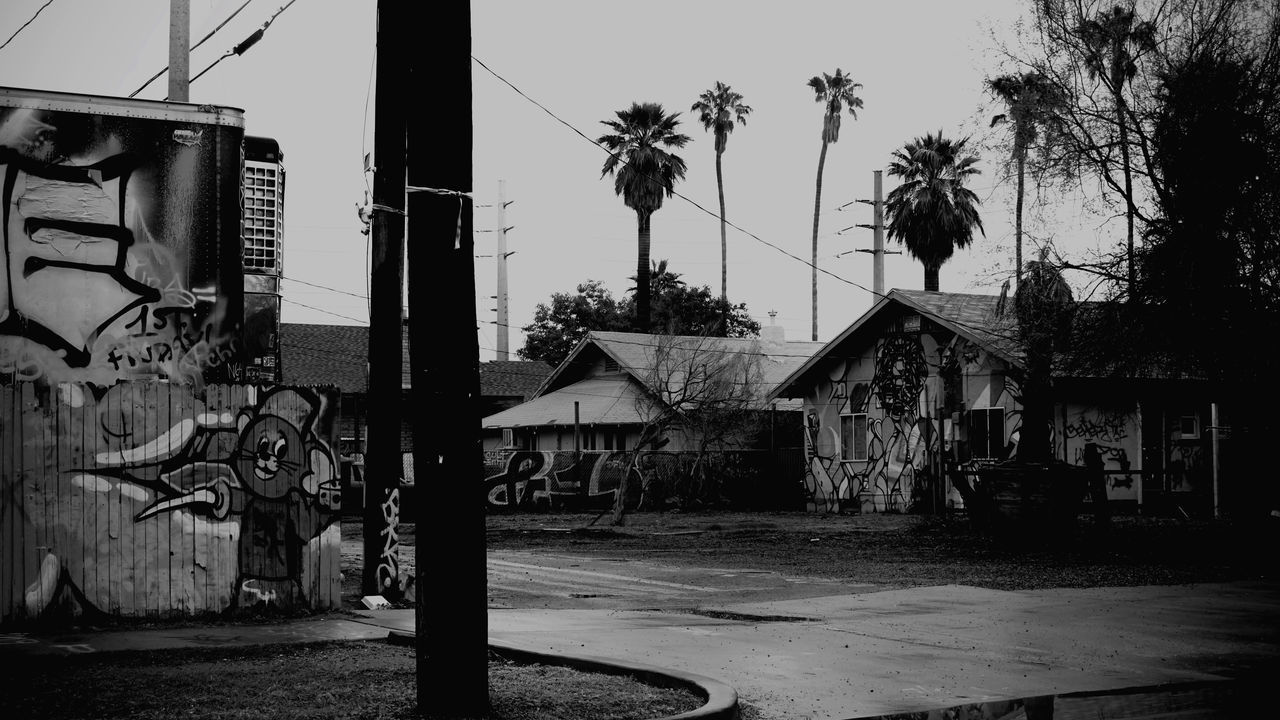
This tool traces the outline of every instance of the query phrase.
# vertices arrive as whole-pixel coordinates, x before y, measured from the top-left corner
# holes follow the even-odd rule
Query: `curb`
[[[518,662],[565,666],[584,671],[629,676],[649,684],[661,687],[686,689],[706,698],[705,704],[695,710],[654,720],[738,720],[739,715],[737,692],[726,683],[709,677],[609,658],[570,655],[548,651],[530,650],[509,642],[489,640],[488,647],[501,656]],[[388,633],[388,640],[397,643],[414,643],[415,633],[393,630]]]

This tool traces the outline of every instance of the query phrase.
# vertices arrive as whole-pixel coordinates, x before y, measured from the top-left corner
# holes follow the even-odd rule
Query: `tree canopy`
[[[559,364],[589,331],[630,331],[635,301],[634,287],[620,300],[599,281],[589,280],[578,285],[575,293],[554,293],[549,303],[538,303],[532,323],[524,327],[525,345],[517,352],[521,358]],[[649,273],[652,302],[652,325],[660,334],[723,337],[752,337],[759,334],[760,326],[749,314],[745,303],[734,304],[716,295],[707,285],[691,287],[679,280],[679,274],[669,271],[664,261],[655,265]]]

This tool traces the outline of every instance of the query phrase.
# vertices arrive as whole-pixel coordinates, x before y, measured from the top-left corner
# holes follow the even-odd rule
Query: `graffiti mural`
[[[240,273],[240,159],[243,129],[228,121],[190,118],[167,120],[0,106],[0,314],[0,373],[21,380],[92,382],[106,386],[118,380],[154,378],[193,383],[234,381],[240,377],[243,288]]]
[[[624,473],[629,471],[633,453],[622,451],[588,451],[577,453],[570,451],[515,451],[488,454],[486,458],[486,503],[492,508],[506,508],[512,505],[519,508],[574,506],[604,508],[612,505]]]
[[[1102,456],[1107,481],[1107,495],[1110,500],[1136,500],[1141,471],[1133,466],[1133,458],[1140,457],[1141,450],[1136,411],[1113,407],[1095,407],[1069,406],[1062,423],[1062,439],[1057,454],[1069,463],[1083,466],[1085,445],[1092,443],[1097,446]]]
[[[199,390],[183,384],[120,383],[102,392],[90,385],[25,383],[0,389],[0,561],[0,620],[23,620],[56,613],[80,614],[94,612],[136,616],[219,612],[254,606],[326,608],[338,605],[341,492],[332,447],[337,411],[337,390],[300,388],[209,385]]]
[[[806,424],[807,475],[805,481],[810,509],[827,512],[908,511],[921,490],[918,476],[927,453],[937,451],[938,434],[929,429],[930,420],[920,412],[929,370],[919,336],[895,332],[880,339],[875,348],[873,374],[869,381],[856,381],[846,363],[833,368],[827,405],[836,409],[825,426],[816,413],[809,413]],[[866,461],[844,462],[839,417],[855,413],[866,413]]]

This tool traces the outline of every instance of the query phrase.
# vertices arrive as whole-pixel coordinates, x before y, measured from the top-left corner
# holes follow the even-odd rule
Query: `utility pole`
[[[190,0],[170,0],[169,58],[168,77],[168,100],[176,102],[189,102],[190,7]]]
[[[883,214],[884,206],[882,190],[882,171],[874,170],[874,193],[873,200],[857,200],[859,202],[873,206],[873,224],[859,224],[855,226],[872,229],[874,233],[873,250],[860,249],[856,252],[872,253],[873,257],[873,304],[884,297],[884,254],[900,254],[901,251],[885,251],[884,246],[884,229]]]
[[[399,594],[399,579],[396,534],[399,517],[399,478],[401,471],[402,326],[403,322],[402,288],[405,223],[406,72],[406,13],[395,0],[379,0],[377,10],[374,169],[372,216],[372,258],[370,292],[369,368],[368,391],[370,408],[366,461],[363,537],[362,592],[366,595]]]
[[[480,425],[472,157],[471,15],[469,0],[411,3],[380,0],[406,9],[402,26],[430,34],[429,41],[415,36],[408,61],[409,77],[397,90],[404,98],[430,92],[434,107],[408,116],[408,271],[414,468],[418,487],[431,490],[430,503],[417,503],[417,597],[415,618],[418,714],[435,717],[482,717],[488,714],[488,646],[485,511],[480,492],[484,475]]]
[[[497,340],[496,359],[502,361],[509,360],[509,333],[507,259],[510,254],[507,250],[507,231],[514,227],[505,225],[505,207],[510,204],[505,198],[505,180],[499,180],[498,201],[498,243],[496,259],[497,265],[497,285],[496,308]]]

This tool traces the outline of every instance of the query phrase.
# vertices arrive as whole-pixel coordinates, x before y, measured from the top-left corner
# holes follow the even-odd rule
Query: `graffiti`
[[[159,476],[162,498],[135,515],[135,521],[183,508],[221,520],[233,514],[241,516],[239,555],[238,599],[246,604],[305,604],[305,593],[299,581],[302,547],[338,518],[341,494],[331,450],[311,431],[317,408],[293,389],[277,389],[266,393],[256,408],[243,410],[237,418],[238,442],[228,465],[195,460]]]
[[[221,288],[218,275],[239,257],[238,206],[221,198],[237,196],[238,167],[218,163],[219,144],[238,143],[243,129],[219,126],[217,142],[199,146],[166,141],[164,122],[136,119],[92,117],[78,112],[0,107],[0,202],[4,212],[0,234],[0,372],[22,380],[91,382],[106,385],[122,379],[160,378],[196,384],[236,378],[243,343],[236,337],[241,320],[239,288]]]
[[[928,372],[919,338],[914,335],[895,333],[883,337],[876,349],[876,373],[873,382],[873,392],[890,417],[898,418],[917,407],[925,378]]]
[[[494,474],[487,476],[485,483],[487,504],[493,508],[575,505],[583,507],[607,507],[612,504],[623,474],[629,471],[632,453],[624,451],[585,452],[561,451],[515,451],[505,458],[493,458],[501,463]]]
[[[0,578],[0,618],[96,612],[128,615],[234,609],[259,605],[329,607],[337,602],[340,589],[337,519],[341,508],[341,493],[329,440],[334,432],[335,392],[282,387],[210,386],[202,390],[171,383],[121,383],[104,390],[69,383],[40,392],[30,384],[0,389],[0,427],[17,429],[21,442],[0,449],[5,461],[23,464],[22,472],[4,466],[2,496],[13,509],[0,514],[0,536],[13,539],[0,549],[0,560],[17,571]]]
[[[847,378],[832,378],[833,387],[838,383],[849,388],[842,399],[834,389],[831,396],[837,414],[867,413],[867,457],[865,461],[849,462],[843,456],[842,440],[835,425],[824,425],[811,410],[805,428],[807,463],[805,485],[810,509],[824,512],[908,511],[919,498],[924,486],[919,480],[924,457],[938,449],[938,434],[928,428],[930,420],[921,416],[919,410],[927,369],[919,339],[915,336],[896,334],[885,337],[876,347],[875,374],[870,384],[851,381]],[[872,414],[872,400],[878,401],[883,417]]]
[[[1130,418],[1127,413],[1117,410],[1090,416],[1083,413],[1073,422],[1066,424],[1064,432],[1068,439],[1084,438],[1095,441],[1108,442],[1118,442],[1128,437],[1128,430],[1130,423]]]
[[[386,500],[381,504],[383,524],[378,533],[385,539],[376,570],[377,585],[385,592],[397,594],[403,589],[398,557],[398,528],[400,512],[400,500],[399,487],[389,489]]]
[[[1134,482],[1133,472],[1127,449],[1119,446],[1110,446],[1099,443],[1092,443],[1097,447],[1103,461],[1103,467],[1110,481],[1110,489],[1132,489]],[[1080,466],[1085,466],[1086,448],[1082,446],[1075,449],[1074,464]]]

